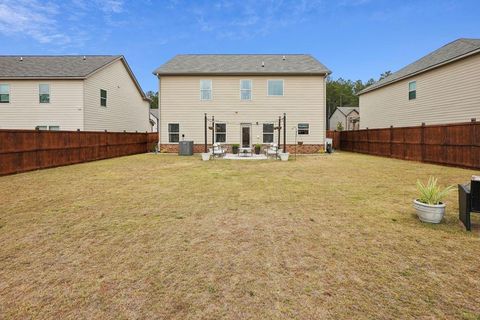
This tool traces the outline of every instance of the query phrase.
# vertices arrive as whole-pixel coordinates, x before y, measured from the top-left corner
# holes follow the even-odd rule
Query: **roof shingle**
[[[411,75],[417,74],[449,61],[460,57],[480,49],[480,39],[466,39],[462,38],[454,41],[432,52],[418,60],[410,64],[387,77],[371,85],[358,93],[360,95],[390,84],[405,78]]]
[[[329,69],[312,56],[304,54],[205,54],[188,54],[176,56],[152,72],[157,75],[178,75],[201,74],[224,74],[228,75],[239,74],[327,74],[331,73]]]
[[[59,78],[84,78],[96,70],[122,57],[118,55],[110,56],[83,56],[77,56],[0,56],[0,79],[5,79],[28,78],[34,79]]]

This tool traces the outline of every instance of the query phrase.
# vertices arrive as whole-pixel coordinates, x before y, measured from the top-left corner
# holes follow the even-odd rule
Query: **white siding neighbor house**
[[[255,144],[266,144],[278,141],[278,119],[286,113],[286,144],[291,145],[301,142],[301,152],[316,152],[323,148],[326,126],[326,93],[325,78],[330,72],[326,67],[310,55],[178,55],[154,71],[159,80],[160,148],[167,151],[175,151],[179,140],[194,140],[195,152],[202,152],[205,140],[204,119],[206,113],[208,120],[208,144],[212,143],[212,129],[215,129],[214,141],[229,145],[236,144],[244,146],[251,146]],[[215,121],[214,128],[211,121],[213,117]],[[281,137],[283,142],[283,131]]]
[[[376,128],[414,126],[418,126],[422,124],[441,124],[463,122],[469,122],[473,118],[480,120],[480,39],[459,39],[446,45],[359,92],[361,128]]]
[[[330,130],[340,130],[340,125],[343,130],[359,130],[359,120],[360,122],[359,113],[359,108],[353,107],[337,107],[333,114],[330,117],[329,122],[329,126]]]
[[[85,131],[150,131],[149,112],[149,102],[123,56],[0,56],[0,129],[78,130]]]

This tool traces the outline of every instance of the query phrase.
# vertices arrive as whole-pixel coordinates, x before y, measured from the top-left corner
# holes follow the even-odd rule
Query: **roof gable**
[[[374,90],[414,75],[431,69],[447,63],[452,62],[458,59],[480,51],[480,39],[458,39],[434,51],[383,79],[378,81],[370,86],[359,92],[358,95]]]
[[[222,75],[247,74],[329,74],[330,70],[312,56],[304,54],[291,54],[287,55],[277,54],[189,54],[185,55],[178,55],[173,58],[152,72],[156,75],[173,75],[218,74]]]

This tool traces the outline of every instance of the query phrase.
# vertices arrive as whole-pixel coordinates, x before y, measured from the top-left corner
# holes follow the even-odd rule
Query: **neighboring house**
[[[446,45],[359,92],[361,124],[361,128],[383,128],[391,126],[399,127],[408,126],[418,126],[423,123],[430,124],[439,124],[463,122],[469,121],[473,118],[480,119],[480,39],[460,39]]]
[[[80,130],[85,131],[150,131],[149,114],[149,102],[123,56],[0,56],[0,129]]]
[[[329,126],[330,130],[338,130],[339,124],[341,124],[342,130],[359,130],[359,124],[360,120],[359,115],[359,108],[353,107],[337,107],[333,114],[331,116],[329,120]]]
[[[210,121],[213,116],[215,120],[215,142],[248,146],[258,143],[265,144],[277,141],[278,131],[273,129],[278,126],[278,118],[286,113],[287,144],[292,145],[299,141],[303,142],[303,152],[314,152],[323,148],[326,125],[326,93],[325,78],[330,72],[326,67],[310,55],[253,55],[178,55],[154,71],[159,80],[160,138],[161,149],[169,151],[176,151],[178,140],[194,140],[196,152],[202,151],[205,139],[204,122],[205,112]],[[212,132],[207,130],[208,144],[212,143]]]
[[[150,113],[149,115],[151,132],[157,132],[158,130],[159,114],[159,110],[157,109],[150,109]]]

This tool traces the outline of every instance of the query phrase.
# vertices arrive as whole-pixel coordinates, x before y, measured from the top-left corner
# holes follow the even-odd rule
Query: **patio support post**
[[[278,138],[277,136],[278,140],[278,148],[280,148],[281,144],[281,138],[280,140],[281,136],[281,116],[279,116],[278,123]]]
[[[283,152],[285,153],[287,152],[286,145],[286,113],[284,113],[283,116],[283,141],[284,145]]]
[[[208,126],[207,121],[207,113],[205,113],[204,116],[204,152],[207,153],[207,131],[208,127],[206,126]]]
[[[215,123],[214,116],[212,116],[212,151],[213,149],[213,145],[215,142]]]

